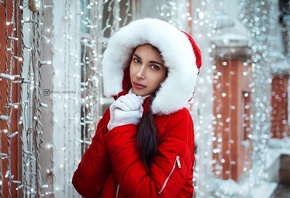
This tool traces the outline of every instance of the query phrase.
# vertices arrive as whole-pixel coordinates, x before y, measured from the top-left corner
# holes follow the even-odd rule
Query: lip
[[[133,81],[133,85],[135,89],[142,89],[146,88],[146,86],[142,84],[134,82]]]

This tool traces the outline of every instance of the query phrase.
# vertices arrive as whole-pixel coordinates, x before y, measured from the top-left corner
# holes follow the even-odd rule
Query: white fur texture
[[[107,97],[114,96],[122,91],[123,70],[126,66],[126,64],[131,55],[133,49],[140,44],[149,43],[153,45],[159,49],[164,60],[165,65],[168,69],[168,76],[161,86],[152,103],[152,112],[158,114],[170,114],[184,107],[192,96],[198,72],[196,64],[196,59],[190,42],[186,35],[178,29],[166,22],[156,19],[145,18],[131,22],[130,24],[122,28],[111,37],[104,55],[102,64],[103,68],[104,92]]]

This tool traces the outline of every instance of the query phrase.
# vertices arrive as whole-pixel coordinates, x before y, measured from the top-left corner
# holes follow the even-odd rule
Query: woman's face
[[[132,59],[130,65],[130,78],[132,86],[132,90],[136,95],[145,96],[149,95],[155,91],[160,85],[162,81],[166,78],[167,74],[167,69],[164,65],[164,61],[163,61],[161,56],[158,51],[154,47],[148,44],[138,46],[133,54]]]

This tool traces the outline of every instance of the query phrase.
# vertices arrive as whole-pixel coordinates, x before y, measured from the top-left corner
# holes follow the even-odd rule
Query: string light
[[[0,114],[0,120],[8,121],[10,119],[9,116],[3,115]]]
[[[40,64],[43,65],[51,65],[53,63],[50,61],[40,61]]]
[[[243,76],[250,76],[254,80],[247,85],[250,91],[246,93],[245,98],[252,98],[254,102],[251,107],[252,114],[245,118],[251,121],[251,131],[246,128],[249,141],[243,143],[255,152],[248,152],[244,162],[244,180],[240,181],[239,191],[243,189],[250,189],[247,195],[257,197],[252,194],[261,184],[265,182],[265,166],[267,157],[266,154],[268,150],[267,142],[269,141],[270,122],[269,118],[270,96],[269,92],[270,66],[267,62],[273,63],[277,67],[275,60],[269,60],[268,50],[270,46],[282,42],[277,42],[277,33],[272,34],[273,28],[278,30],[275,16],[268,21],[269,16],[274,16],[277,11],[272,11],[273,8],[277,8],[277,2],[271,1],[254,2],[243,0],[239,10],[242,16],[241,20],[251,33],[253,43],[250,44],[253,55],[242,64],[248,68],[243,72]],[[214,154],[218,154],[222,145],[228,147],[239,143],[232,139],[219,141],[220,134],[211,133],[215,136],[211,139],[208,135],[208,129],[211,124],[224,126],[232,122],[231,117],[226,117],[223,122],[217,119],[224,115],[218,114],[211,123],[210,117],[201,116],[205,113],[210,115],[211,109],[217,109],[223,107],[221,102],[214,106],[210,105],[212,101],[216,101],[218,99],[208,97],[212,92],[210,85],[214,84],[219,79],[223,79],[227,77],[222,73],[215,75],[211,73],[217,69],[216,65],[213,65],[211,70],[206,67],[213,64],[211,55],[218,48],[207,43],[207,40],[198,40],[203,52],[203,69],[200,80],[197,86],[196,97],[192,108],[197,110],[193,112],[196,128],[196,141],[199,143],[198,148],[196,172],[196,196],[206,197],[215,192],[215,195],[224,197],[229,196],[224,188],[214,188],[223,186],[224,180],[216,179],[216,183],[212,183],[212,178],[216,176],[211,174],[212,166],[207,164],[213,156],[208,156],[212,148],[212,142],[216,142],[218,146],[213,148]],[[215,28],[214,23],[210,24],[215,20],[214,13],[221,10],[225,13],[229,11],[224,6],[223,1],[207,1],[201,1],[201,7],[195,11],[198,17],[194,21],[196,34],[198,38],[202,39],[203,35],[208,35],[209,39],[220,33]],[[219,156],[214,159],[213,164],[218,163],[223,164],[227,162],[226,158]],[[223,171],[228,175],[233,174],[229,171],[222,167],[217,166],[217,175]],[[234,161],[229,159],[229,164],[234,167],[239,161]],[[228,60],[227,56],[221,53],[219,57],[222,60]],[[230,110],[233,111],[240,108],[234,105],[230,105]],[[275,41],[271,44],[264,40],[269,37]],[[254,19],[261,19],[266,21],[258,24]],[[221,97],[227,98],[228,94],[221,92]],[[230,155],[232,150],[225,150],[225,155]],[[218,84],[218,86],[225,86],[230,87],[232,84]],[[237,196],[239,192],[235,191],[231,196]],[[249,109],[249,105],[245,105],[245,110]],[[275,47],[274,50],[281,49],[281,47]],[[231,49],[231,53],[235,53],[235,49]],[[224,132],[228,132],[228,128],[224,128]],[[197,88],[202,84],[202,89]],[[205,92],[207,97],[202,97]],[[205,100],[207,105],[202,105]],[[197,13],[205,13],[200,16]],[[240,31],[244,29],[240,27]],[[206,91],[203,87],[207,87]],[[213,75],[213,78],[208,78]],[[228,184],[227,188],[230,188]]]
[[[18,136],[18,131],[16,131],[16,132],[8,134],[7,137],[11,139],[12,138],[16,136],[17,134]]]
[[[0,4],[4,6],[6,6],[6,3],[4,1],[0,0]]]
[[[11,166],[11,141],[19,137],[21,141],[22,153],[22,181],[13,180],[13,171],[10,166],[4,175],[10,182],[17,184],[16,190],[21,191],[26,196],[34,195],[39,196],[50,195],[60,197],[73,197],[77,196],[69,182],[82,154],[89,146],[95,131],[95,124],[102,116],[102,107],[108,105],[111,101],[102,99],[101,58],[109,36],[132,19],[136,18],[138,10],[129,0],[111,1],[60,1],[47,5],[43,5],[37,0],[31,0],[28,6],[19,5],[19,9],[24,13],[21,23],[23,29],[19,30],[13,18],[6,16],[6,33],[7,43],[5,55],[8,61],[4,73],[0,73],[0,82],[5,83],[7,91],[6,106],[6,112],[0,115],[0,119],[5,123],[5,129],[1,129],[2,138],[9,143],[7,152],[0,153],[0,157],[6,160]],[[224,73],[219,71],[215,59],[221,59],[223,68],[230,68],[232,63],[226,52],[222,50],[214,56],[219,47],[218,43],[209,43],[219,32],[215,11],[225,11],[225,1],[202,0],[192,15],[189,1],[184,0],[180,1],[175,0],[165,1],[154,1],[159,18],[165,20],[181,29],[191,31],[200,44],[203,53],[204,65],[198,82],[195,99],[191,101],[192,113],[195,123],[195,136],[198,146],[196,160],[194,184],[197,197],[220,196],[236,196],[234,187],[231,192],[224,188],[223,173],[231,179],[233,173],[232,168],[239,162],[232,158],[232,149],[234,145],[239,143],[231,135],[230,126],[233,121],[232,117],[223,113],[214,114],[213,110],[222,108],[222,101],[218,101],[216,107],[212,103],[220,99],[213,96],[213,84],[218,90],[222,90],[223,86],[230,87],[231,83],[218,83],[226,78]],[[241,8],[240,21],[250,32],[251,40],[249,46],[253,56],[244,61],[242,76],[247,77],[253,75],[253,82],[248,83],[249,92],[244,93],[243,98],[253,98],[253,106],[246,107],[254,110],[251,116],[244,118],[252,121],[251,127],[254,131],[248,130],[245,134],[251,140],[242,142],[243,146],[254,149],[245,160],[242,171],[249,177],[248,187],[256,187],[266,180],[265,166],[270,118],[269,90],[264,88],[264,84],[270,85],[271,72],[266,63],[276,62],[273,57],[267,52],[267,48],[274,45],[271,28],[267,21],[270,12],[274,13],[272,1],[253,2],[246,0],[241,0],[240,4]],[[12,94],[15,90],[13,82],[22,87],[20,102],[12,102]],[[12,114],[16,110],[20,115],[18,123],[22,130],[15,131],[12,127]],[[12,66],[17,64],[24,66],[19,75],[13,75]],[[22,56],[16,53],[13,42],[17,43],[23,43]],[[222,91],[218,95],[223,99],[227,99],[234,94]],[[229,104],[229,112],[237,111],[239,107],[234,104]],[[220,41],[224,45],[230,45],[232,40],[228,37]],[[240,52],[235,48],[231,48],[227,51],[233,54]],[[42,156],[48,156],[47,164],[42,163]],[[105,7],[110,14],[107,19],[103,13]],[[48,183],[43,183],[42,175],[43,171]],[[0,177],[0,185],[7,181]],[[8,185],[10,195],[13,187]],[[23,35],[19,36],[15,34],[16,30]],[[1,5],[7,6],[5,2],[0,1]],[[42,115],[54,115],[48,118]],[[42,80],[50,83],[41,84]],[[227,137],[223,136],[224,132],[228,133]],[[188,27],[192,22],[193,28]],[[63,157],[56,158],[56,154]],[[277,73],[278,69],[273,68]]]
[[[18,76],[2,73],[0,73],[0,78],[5,78],[6,79],[13,80],[18,77],[20,76],[16,75]]]
[[[7,104],[7,107],[11,108],[18,109],[18,108],[20,104],[21,103],[11,103]]]
[[[0,153],[0,155],[1,159],[5,159],[8,158],[8,154],[4,153]]]

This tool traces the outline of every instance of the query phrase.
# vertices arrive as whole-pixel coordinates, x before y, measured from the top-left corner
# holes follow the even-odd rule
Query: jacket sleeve
[[[187,109],[183,109],[173,115],[169,115],[166,124],[161,124],[164,128],[159,128],[161,136],[159,143],[158,150],[150,169],[150,173],[146,171],[142,161],[136,148],[136,126],[131,124],[117,127],[105,135],[105,140],[109,154],[111,158],[113,169],[122,190],[123,190],[127,197],[151,198],[158,197],[176,197],[189,192],[192,197],[193,190],[192,181],[194,154],[194,143],[192,119]],[[184,188],[188,188],[188,192],[183,192]],[[188,182],[190,178],[191,187],[189,187]]]
[[[80,195],[87,198],[94,197],[99,197],[102,191],[103,185],[111,170],[111,164],[110,159],[108,156],[107,150],[104,143],[104,135],[107,131],[107,125],[109,118],[109,111],[107,110],[104,115],[102,119],[98,122],[96,133],[92,140],[90,147],[86,151],[83,156],[77,168],[74,173],[72,180],[73,185]]]

